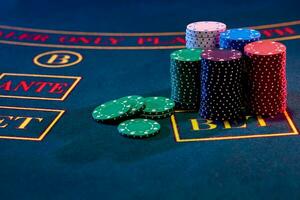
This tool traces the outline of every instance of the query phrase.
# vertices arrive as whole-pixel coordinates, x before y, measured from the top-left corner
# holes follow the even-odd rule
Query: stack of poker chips
[[[170,116],[174,113],[175,102],[168,98],[164,97],[147,97],[145,98],[141,96],[137,95],[130,95],[132,96],[127,96],[117,99],[112,100],[102,104],[95,108],[92,114],[93,118],[98,122],[105,123],[110,123],[117,122],[135,117],[142,117],[148,119],[159,119],[166,118]]]
[[[225,31],[226,30],[226,26],[224,23],[211,21],[203,21],[201,22],[196,22],[188,24],[186,30],[186,48],[195,48],[208,49],[212,49],[218,47],[219,43],[219,41],[220,33]]]
[[[131,95],[109,101],[102,104],[98,106],[93,110],[92,115],[93,119],[98,122],[104,123],[111,124],[119,123],[118,128],[119,133],[124,136],[134,138],[147,138],[155,135],[159,133],[161,128],[159,123],[152,119],[157,119],[157,120],[169,117],[174,114],[175,102],[165,97],[144,97],[137,95]]]
[[[175,102],[172,100],[168,98],[162,97],[148,97],[144,99],[145,103],[145,107],[142,112],[141,116],[144,118],[149,119],[161,119],[169,117],[173,114],[174,114],[175,106]]]
[[[212,50],[204,50],[201,56],[201,99],[199,112],[200,116],[207,119],[216,120],[221,120],[236,119],[242,116],[243,108],[243,92],[242,81],[243,63],[242,54],[239,50],[219,49]]]
[[[182,49],[172,52],[170,58],[170,62],[171,84],[171,99],[175,101],[176,108],[182,110],[199,110],[200,94],[200,67],[201,69],[200,56],[203,50],[199,49]]]
[[[244,54],[244,46],[252,42],[259,41],[261,36],[260,32],[252,29],[243,28],[240,28],[236,29],[230,29],[225,31],[220,34],[220,48],[229,49],[235,49],[240,51]],[[247,86],[247,70],[245,66],[244,65],[243,74],[243,88],[246,92],[247,89],[246,84]],[[246,100],[245,102],[246,108],[248,103]],[[246,96],[244,96],[244,99],[246,99]]]
[[[247,76],[248,80],[248,90],[247,88],[248,95],[249,107],[250,111],[254,114],[263,115],[273,117],[280,113],[284,112],[287,106],[287,92],[286,69],[286,47],[282,44],[278,42],[268,41],[258,41],[249,44],[245,46],[244,51],[246,58],[246,64],[248,72]]]
[[[244,46],[248,44],[249,43],[254,42],[260,40],[261,35],[259,31],[254,30],[252,29],[240,28],[238,29],[230,29],[225,31],[220,34],[220,48],[229,49],[234,49],[244,52]]]

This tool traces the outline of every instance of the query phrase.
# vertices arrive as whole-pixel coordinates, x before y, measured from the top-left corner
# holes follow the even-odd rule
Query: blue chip
[[[230,29],[220,34],[220,38],[225,38],[231,40],[248,40],[259,39],[261,36],[260,32],[252,29],[240,28],[236,29]]]
[[[220,48],[229,49],[234,49],[238,50],[242,52],[244,51],[244,46],[248,44],[249,43],[254,42],[260,40],[261,35],[259,31],[254,30],[252,29],[241,28],[237,29],[230,29],[220,34],[220,40],[219,42]]]

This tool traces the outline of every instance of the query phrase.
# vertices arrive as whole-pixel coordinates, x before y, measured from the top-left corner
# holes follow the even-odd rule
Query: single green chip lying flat
[[[127,116],[127,114],[130,110],[131,109],[131,105],[122,103],[122,101],[114,100],[107,102],[96,107],[92,113],[92,117],[97,121],[104,121],[113,120],[117,120],[125,116]]]
[[[122,135],[130,137],[141,138],[153,136],[160,132],[160,124],[157,122],[152,120],[146,119],[132,119],[121,123],[118,127],[118,130]]]

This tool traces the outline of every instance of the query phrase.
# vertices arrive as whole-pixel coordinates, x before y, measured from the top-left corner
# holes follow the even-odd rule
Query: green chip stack
[[[174,113],[175,106],[175,102],[168,98],[162,97],[148,97],[144,99],[145,101],[145,108],[142,112],[142,114],[141,116],[147,119],[161,119],[166,118],[170,116]]]
[[[200,79],[201,57],[202,49],[182,49],[172,52],[170,58],[170,62],[171,84],[171,99],[175,101],[176,109],[185,110],[198,110],[200,103]]]

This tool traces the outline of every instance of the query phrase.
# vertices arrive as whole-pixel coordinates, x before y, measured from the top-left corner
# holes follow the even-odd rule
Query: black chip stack
[[[200,102],[200,69],[201,67],[200,56],[203,50],[199,49],[182,49],[176,51],[171,54],[170,68],[171,78],[171,99],[175,101],[176,109],[185,110],[198,110]]]
[[[242,53],[237,50],[233,50],[215,49],[213,50],[204,50],[201,56],[201,101],[200,106],[199,113],[202,117],[206,119],[217,120],[225,120],[236,119],[242,116],[243,108],[243,93],[242,78],[243,66]]]

